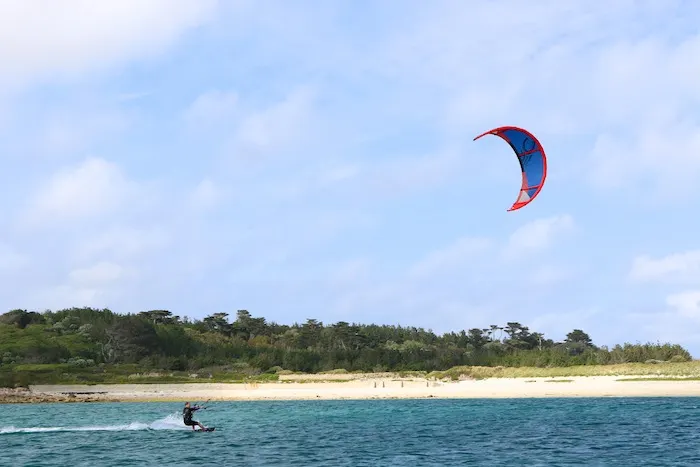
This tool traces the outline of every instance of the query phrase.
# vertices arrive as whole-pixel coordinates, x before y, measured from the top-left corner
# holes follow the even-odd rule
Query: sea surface
[[[511,466],[700,466],[700,398],[578,398],[574,399],[420,400],[218,402],[195,414],[204,425],[217,427],[215,432],[193,432],[182,424],[180,403],[100,403],[1,405],[3,423],[0,432],[0,466],[380,466],[455,466],[460,465]]]

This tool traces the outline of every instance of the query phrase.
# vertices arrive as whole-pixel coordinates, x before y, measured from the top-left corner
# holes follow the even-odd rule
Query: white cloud
[[[59,284],[48,286],[35,285],[29,296],[25,297],[25,303],[30,307],[37,309],[58,309],[76,306],[110,307],[114,301],[122,299],[125,291],[124,287],[126,282],[137,277],[137,271],[109,261],[100,261],[89,266],[73,269],[63,276]]]
[[[552,264],[537,265],[527,276],[525,280],[534,285],[539,286],[549,286],[556,283],[565,281],[573,277],[575,271],[561,266],[556,266]]]
[[[514,259],[531,253],[535,251],[540,251],[548,248],[552,245],[559,235],[571,232],[574,228],[574,223],[572,215],[563,215],[540,219],[528,223],[517,229],[511,234],[508,242],[503,251],[503,257],[507,259]]]
[[[578,134],[591,134],[594,143],[589,159],[582,161],[586,168],[585,173],[596,189],[625,191],[635,185],[635,190],[628,195],[647,204],[668,201],[668,197],[695,196],[692,187],[700,177],[700,121],[694,109],[700,102],[700,82],[688,78],[700,72],[700,35],[691,36],[679,44],[676,39],[668,36],[674,28],[656,31],[648,29],[638,38],[629,37],[612,39],[606,47],[585,51],[576,56],[577,65],[567,59],[558,66],[548,62],[554,69],[571,66],[577,73],[567,84],[554,90],[551,98],[558,100],[559,93],[568,93],[573,96],[569,105],[550,109],[560,118],[567,120]]]
[[[197,97],[193,103],[183,112],[183,117],[186,122],[191,125],[197,125],[202,124],[209,125],[218,120],[230,117],[238,107],[239,97],[237,93],[229,91],[213,90],[204,93]]]
[[[666,304],[680,316],[695,319],[700,319],[700,290],[694,290],[692,291],[687,291],[670,295],[666,298]]]
[[[24,86],[35,80],[51,79],[56,80],[63,76],[78,77],[87,72],[131,59],[149,57],[165,49],[184,31],[211,19],[217,5],[216,0],[203,0],[195,2],[184,0],[121,0],[117,2],[95,2],[87,0],[58,0],[52,1],[27,0],[19,2],[0,2],[0,45],[0,61],[3,71],[0,82],[14,86]]]
[[[627,329],[632,326],[642,335],[640,341],[655,341],[676,343],[686,347],[697,358],[697,346],[700,342],[700,333],[697,329],[700,321],[700,290],[693,289],[668,295],[665,300],[666,307],[657,312],[649,313],[628,313],[623,317],[625,321],[620,323],[620,329]]]
[[[151,95],[152,92],[141,91],[143,92],[129,92],[121,93],[117,95],[117,101],[124,102],[139,100]]]
[[[473,264],[472,260],[478,255],[484,254],[491,249],[493,243],[490,239],[484,238],[462,237],[452,244],[442,249],[435,250],[413,265],[408,271],[408,277],[417,278],[434,274],[445,274],[450,272],[456,267],[463,267],[466,263]]]
[[[700,318],[700,290],[696,289],[700,281],[700,250],[690,250],[685,252],[677,253],[657,258],[653,258],[648,255],[640,255],[634,259],[627,278],[634,283],[643,284],[661,284],[667,291],[669,286],[689,286],[689,289],[667,293],[665,300],[665,307],[659,311],[650,313],[628,313],[627,318],[630,322],[639,323],[647,336],[653,336],[653,340],[660,340],[677,343],[684,345],[697,345],[700,341],[700,333],[694,331]]]
[[[85,149],[92,143],[107,135],[123,131],[128,127],[128,120],[122,115],[112,112],[98,110],[96,111],[84,111],[80,114],[71,110],[49,115],[45,124],[44,135],[40,149],[53,153],[59,152],[72,153]]]
[[[597,102],[597,108],[601,111],[600,117],[604,122],[622,125],[627,121],[633,124],[655,124],[664,123],[677,116],[677,112],[700,98],[700,85],[689,76],[700,71],[700,34],[688,35],[680,44],[676,37],[669,36],[673,29],[659,31],[647,30],[643,36],[635,39],[628,37],[619,39],[600,50],[595,61],[596,66],[591,76],[593,89],[600,97],[610,99],[606,102]],[[648,99],[640,100],[643,95]],[[645,79],[636,79],[643,75]]]
[[[596,186],[607,189],[625,187],[632,180],[644,181],[644,185],[628,196],[647,204],[657,204],[667,201],[672,197],[696,196],[695,182],[700,176],[700,121],[687,120],[686,117],[675,116],[657,124],[644,125],[639,131],[626,136],[618,134],[602,133],[597,137],[592,154],[591,175]]]
[[[360,170],[357,166],[345,165],[343,166],[336,167],[326,170],[322,170],[318,176],[317,182],[320,187],[325,187],[348,181],[352,179],[360,174]]]
[[[102,296],[99,290],[92,288],[79,288],[66,285],[51,287],[32,293],[26,302],[30,308],[39,309],[51,309],[56,310],[80,306],[91,306],[100,308],[109,306]]]
[[[328,284],[332,287],[342,288],[350,285],[365,284],[370,281],[371,265],[371,261],[365,257],[344,262],[334,268],[328,278]]]
[[[529,328],[535,331],[544,333],[546,337],[561,340],[565,339],[566,335],[574,329],[579,329],[586,330],[595,327],[595,322],[599,317],[601,310],[592,306],[591,308],[578,309],[569,311],[565,310],[558,310],[554,312],[540,314],[534,317],[529,319],[527,324]],[[590,337],[595,341],[597,336],[593,335]]]
[[[311,135],[316,135],[312,121],[312,106],[315,96],[311,88],[303,87],[292,92],[282,101],[262,110],[253,112],[245,117],[238,126],[235,137],[234,156],[238,158],[248,158],[258,155],[267,155],[274,151],[280,151],[307,139]]]
[[[437,186],[458,174],[460,169],[465,163],[464,155],[453,149],[449,149],[415,157],[402,157],[384,162],[374,162],[366,167],[364,171],[357,175],[358,182],[362,185],[362,192],[366,192],[373,196],[377,195],[393,197],[399,197],[423,189]]]
[[[162,226],[148,228],[126,227],[114,227],[99,233],[94,236],[80,241],[75,256],[77,260],[84,261],[99,258],[111,258],[117,261],[142,258],[151,252],[160,250],[171,245],[173,235]]]
[[[23,254],[19,253],[15,248],[8,244],[4,243],[0,243],[0,272],[16,272],[19,268],[23,268],[29,264],[29,258]]]
[[[191,208],[198,211],[210,209],[215,206],[221,195],[220,191],[213,181],[206,179],[200,182],[190,194],[186,204]]]
[[[381,275],[375,262],[373,269],[363,264],[364,280],[348,281],[343,287],[333,282],[338,291],[331,308],[338,314],[376,310],[374,317],[366,314],[366,319],[376,322],[379,311],[393,316],[411,317],[412,324],[430,322],[433,327],[437,321],[458,326],[476,326],[505,319],[528,321],[529,318],[519,318],[517,310],[513,310],[513,302],[523,308],[532,303],[539,312],[539,296],[551,297],[552,283],[572,279],[577,272],[571,264],[566,268],[544,261],[530,269],[515,268],[507,261],[501,261],[504,249],[513,248],[512,241],[498,242],[491,238],[481,237],[461,237],[450,244],[426,253],[391,276]],[[571,216],[565,215],[531,222],[521,227],[515,232],[546,236],[547,242],[524,243],[523,248],[530,247],[539,249],[551,247],[556,235],[569,231],[573,224]],[[555,324],[563,326],[567,323],[559,312],[548,316],[540,315],[540,322],[559,332]],[[579,319],[588,319],[588,315],[578,315]],[[429,317],[425,316],[425,310],[430,310]]]
[[[121,170],[116,164],[97,158],[88,158],[79,166],[62,170],[53,175],[44,188],[36,194],[31,201],[24,219],[32,225],[45,225],[55,221],[70,221],[82,218],[111,214],[116,210],[134,193],[135,187],[131,182],[126,179]]]
[[[69,281],[79,287],[92,287],[109,285],[124,278],[126,272],[123,267],[111,262],[101,262],[89,267],[74,270],[69,273]]]
[[[700,281],[700,250],[692,250],[682,253],[672,254],[658,259],[654,259],[646,255],[637,256],[634,260],[629,275],[630,279],[637,282],[696,283]]]
[[[700,177],[700,121],[696,112],[700,96],[700,35],[689,20],[699,10],[696,5],[668,9],[652,2],[607,4],[579,1],[526,4],[514,0],[476,5],[450,1],[418,6],[406,21],[412,34],[395,34],[379,51],[372,64],[385,75],[431,90],[408,102],[415,108],[431,109],[441,104],[443,111],[438,114],[450,136],[459,137],[469,127],[474,132],[512,122],[533,130],[550,149],[561,136],[584,136],[588,139],[572,150],[586,150],[591,139],[595,145],[591,155],[561,158],[559,165],[586,166],[580,171],[596,188],[628,190],[631,185],[639,185],[635,196],[647,203],[651,196],[696,195],[692,188]],[[476,41],[464,40],[464,31],[480,38]],[[516,68],[519,73],[503,73]]]
[[[426,155],[398,157],[387,160],[373,161],[367,163],[345,164],[329,168],[326,162],[315,161],[309,169],[296,170],[291,173],[279,171],[282,177],[271,177],[263,184],[256,184],[251,190],[259,191],[260,198],[289,200],[311,195],[318,196],[335,196],[339,203],[365,206],[367,202],[377,204],[388,199],[398,199],[422,191],[428,191],[447,183],[452,179],[460,176],[460,169],[465,166],[465,158],[457,150],[444,150],[432,152]]]

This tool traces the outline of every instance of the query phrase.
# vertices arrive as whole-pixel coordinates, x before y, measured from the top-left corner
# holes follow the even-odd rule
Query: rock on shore
[[[94,394],[78,394],[74,393],[58,394],[48,394],[37,392],[24,388],[0,388],[0,403],[38,403],[61,402],[96,402],[102,400]]]

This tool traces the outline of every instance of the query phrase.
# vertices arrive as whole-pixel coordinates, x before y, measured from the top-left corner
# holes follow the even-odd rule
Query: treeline
[[[438,335],[423,328],[339,322],[328,325],[312,318],[301,324],[285,325],[267,321],[264,317],[254,317],[246,310],[238,310],[235,320],[231,321],[227,313],[217,313],[200,320],[181,318],[166,310],[154,310],[133,314],[117,314],[108,309],[73,308],[57,311],[36,312],[16,309],[0,315],[0,369],[8,370],[17,365],[60,363],[84,367],[137,363],[142,370],[195,371],[204,368],[235,366],[253,374],[285,370],[311,373],[343,368],[348,371],[438,371],[458,366],[563,366],[655,361],[687,361],[692,359],[688,351],[676,344],[623,344],[610,348],[596,346],[584,330],[573,329],[562,342],[557,342],[516,322]]]

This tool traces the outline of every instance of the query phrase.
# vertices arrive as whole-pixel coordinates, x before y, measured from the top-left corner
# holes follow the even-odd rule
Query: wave
[[[129,431],[152,430],[192,430],[183,424],[180,414],[172,414],[150,423],[137,422],[133,422],[123,425],[103,425],[55,427],[21,427],[7,426],[0,429],[0,434],[27,433],[62,432],[99,431]]]

